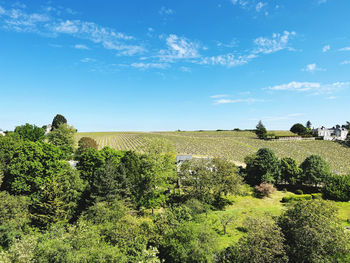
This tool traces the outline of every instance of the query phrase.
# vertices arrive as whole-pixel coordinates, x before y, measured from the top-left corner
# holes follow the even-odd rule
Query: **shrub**
[[[90,148],[93,148],[98,149],[98,145],[96,141],[92,138],[88,137],[83,137],[79,140],[78,144],[77,155],[79,155],[83,153],[86,150]]]
[[[311,200],[314,199],[322,199],[322,194],[318,193],[316,194],[309,194],[294,196],[283,197],[281,201],[283,203],[287,203],[295,201]]]
[[[258,195],[262,197],[268,197],[276,191],[276,188],[271,184],[264,182],[265,183],[261,183],[259,186],[255,186],[255,190]]]
[[[299,189],[297,190],[296,190],[295,194],[299,195],[303,195],[303,191]]]

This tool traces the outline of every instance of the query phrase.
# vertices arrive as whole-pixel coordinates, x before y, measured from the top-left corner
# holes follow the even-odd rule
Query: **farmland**
[[[86,136],[94,138],[98,143],[100,148],[107,146],[120,150],[130,150],[141,151],[146,138],[150,138],[159,137],[167,139],[174,143],[178,154],[190,154],[199,157],[221,157],[235,162],[238,164],[243,164],[245,156],[255,153],[260,148],[267,147],[272,149],[279,157],[291,156],[300,163],[308,156],[312,154],[317,154],[321,156],[330,163],[333,171],[339,173],[346,173],[350,172],[350,148],[346,147],[334,142],[328,141],[265,141],[257,139],[253,132],[245,131],[180,131],[178,132],[108,132],[84,133],[78,133],[77,139]],[[288,136],[289,132],[283,131],[278,131],[274,133],[281,135]]]

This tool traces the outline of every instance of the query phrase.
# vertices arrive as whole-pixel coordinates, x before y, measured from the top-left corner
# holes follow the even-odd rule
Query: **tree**
[[[261,139],[266,139],[267,135],[267,131],[265,127],[262,122],[263,121],[259,121],[259,123],[257,124],[255,132],[258,138]]]
[[[160,252],[160,257],[167,262],[181,263],[214,262],[214,253],[218,251],[217,234],[210,228],[203,224],[197,224],[193,222],[184,222],[167,233],[161,243]]]
[[[81,173],[81,177],[88,182],[90,186],[92,186],[94,182],[95,178],[95,174],[97,170],[101,168],[104,164],[105,160],[101,154],[97,149],[93,148],[90,148],[85,151],[78,157],[78,161],[77,168]]]
[[[45,130],[39,127],[26,123],[26,124],[21,126],[17,126],[15,129],[15,133],[19,134],[20,138],[24,140],[28,140],[34,142],[39,141],[43,141],[45,137]]]
[[[75,214],[80,197],[85,187],[84,182],[80,179],[78,171],[74,169],[66,162],[61,168],[56,170],[42,185],[42,190],[37,198],[33,200],[31,207],[32,220],[36,226],[45,227],[53,223],[67,223]]]
[[[273,222],[270,218],[263,217],[259,218],[248,218],[245,224],[248,230],[248,234],[242,237],[239,241],[235,252],[233,258],[236,259],[232,262],[245,263],[263,263],[278,262],[276,263],[288,262],[288,258],[285,251],[284,245],[285,239],[281,231],[280,227]]]
[[[340,262],[336,259],[343,256],[350,251],[347,248],[347,237],[342,226],[337,216],[337,211],[335,207],[328,202],[317,200],[309,200],[307,201],[298,201],[279,217],[278,223],[285,237],[286,252],[291,263],[306,262],[313,263]]]
[[[70,159],[73,152],[74,152],[75,139],[76,129],[72,126],[68,126],[70,125],[64,123],[62,124],[61,124],[56,128],[48,134],[48,139],[50,143],[56,146],[61,149],[64,154],[66,159]]]
[[[56,129],[62,124],[67,124],[67,120],[66,119],[63,115],[57,114],[54,118],[52,122],[52,130],[55,129]]]
[[[301,180],[303,184],[308,184],[317,186],[325,182],[330,175],[331,174],[331,170],[329,164],[321,157],[317,155],[312,155],[308,157],[307,157],[301,165],[302,173]]]
[[[4,191],[0,192],[0,246],[3,248],[8,248],[15,240],[15,239],[19,238],[25,234],[25,227],[29,224],[30,218],[28,210],[29,200],[22,196],[13,196]]]
[[[307,129],[311,129],[312,128],[312,124],[310,120],[308,122],[307,120],[306,127]]]
[[[281,179],[285,184],[286,182],[289,184],[294,185],[299,183],[300,182],[300,178],[302,171],[298,166],[297,162],[293,158],[287,157],[285,157],[281,159],[280,164],[281,175]]]
[[[245,181],[249,184],[253,186],[258,185],[264,182],[271,183],[280,182],[280,173],[279,166],[280,168],[280,163],[273,151],[267,148],[261,148],[255,155],[246,157],[245,159],[246,167],[246,174]]]
[[[296,123],[298,124],[294,124],[291,128],[290,131],[299,135],[305,135],[307,132],[307,130],[305,126],[300,123]]]
[[[93,148],[98,149],[98,145],[96,141],[92,138],[88,137],[82,137],[78,142],[78,144],[77,155],[81,155],[84,151],[90,148]]]
[[[322,190],[324,198],[332,200],[346,202],[350,201],[350,175],[333,175],[328,177]]]

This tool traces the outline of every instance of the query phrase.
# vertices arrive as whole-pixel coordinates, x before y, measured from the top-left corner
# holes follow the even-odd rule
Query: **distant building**
[[[0,128],[0,135],[5,136],[6,135]]]
[[[192,155],[177,155],[176,157],[176,161],[177,165],[179,165],[183,162],[187,160],[192,160]]]
[[[346,128],[340,127],[338,124],[336,127],[330,128],[321,127],[317,129],[314,129],[313,132],[316,136],[321,137],[325,140],[339,140],[343,141],[346,140],[348,134],[348,130]]]
[[[53,125],[49,124],[46,126],[45,135],[48,135],[50,132],[52,128],[52,126]]]

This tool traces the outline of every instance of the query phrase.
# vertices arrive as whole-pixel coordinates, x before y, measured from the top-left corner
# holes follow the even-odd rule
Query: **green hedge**
[[[320,199],[322,198],[322,194],[321,193],[318,193],[314,194],[308,194],[293,196],[283,197],[281,201],[282,203],[286,203],[294,201],[310,200],[315,199]]]
[[[342,201],[345,202],[350,201],[350,175],[345,175],[341,176],[337,175],[333,175],[328,178],[323,189],[323,196],[327,199],[338,201]]]

